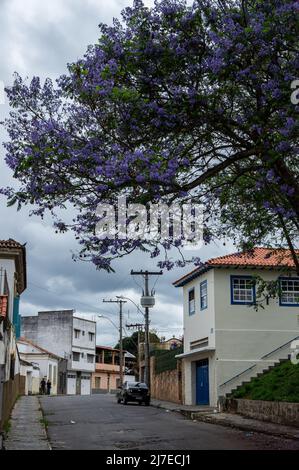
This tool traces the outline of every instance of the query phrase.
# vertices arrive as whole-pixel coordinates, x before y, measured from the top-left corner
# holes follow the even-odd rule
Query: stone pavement
[[[12,412],[10,423],[11,426],[7,436],[4,441],[4,446],[5,450],[50,450],[50,446],[47,437],[43,420],[43,416],[41,411],[38,397],[34,396],[23,396],[18,399]]]
[[[217,424],[237,429],[251,433],[256,432],[279,437],[283,437],[291,439],[298,440],[298,447],[299,445],[299,428],[266,422],[244,417],[237,414],[218,412],[218,410],[207,406],[194,406],[182,405],[159,400],[152,399],[151,404],[159,408],[164,408],[165,410],[178,412],[191,419],[212,424]]]

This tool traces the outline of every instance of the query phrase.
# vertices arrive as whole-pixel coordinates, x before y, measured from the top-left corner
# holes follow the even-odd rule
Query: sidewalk
[[[152,399],[151,402],[152,406],[165,409],[167,411],[173,411],[178,412],[193,420],[235,428],[249,433],[256,432],[279,437],[283,437],[291,439],[299,440],[299,429],[290,426],[286,426],[247,418],[237,414],[223,413],[213,408],[206,406],[195,406],[181,405],[164,401]]]
[[[200,413],[204,412],[205,413],[210,412],[210,413],[214,412],[214,408],[207,406],[202,406],[194,405],[194,406],[178,404],[171,402],[154,399],[152,397],[151,402],[151,404],[156,407],[165,409],[169,411],[175,411],[179,412],[192,419],[194,413]]]
[[[39,399],[35,396],[22,396],[16,403],[11,416],[10,424],[11,426],[7,436],[4,442],[4,446],[5,450],[50,450],[50,446],[47,437],[44,425],[42,421],[43,419],[42,413],[40,407]]]

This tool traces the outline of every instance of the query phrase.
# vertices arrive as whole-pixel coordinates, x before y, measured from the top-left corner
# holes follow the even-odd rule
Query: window
[[[82,331],[82,336],[85,336],[85,331]]]
[[[206,280],[200,283],[200,309],[202,310],[206,309],[208,305],[207,290],[207,282]]]
[[[253,280],[251,276],[231,276],[231,304],[251,304],[255,302],[255,286]]]
[[[188,299],[189,311],[189,315],[191,315],[195,313],[195,292],[194,288],[190,290],[188,294]]]
[[[81,357],[83,360],[84,356],[84,353],[81,353]]]
[[[88,354],[87,355],[87,361],[88,363],[92,363],[93,365],[94,361],[94,355]]]
[[[74,329],[74,335],[76,339],[79,339],[80,337],[80,330],[76,329]]]
[[[280,305],[283,306],[298,306],[299,304],[299,278],[281,278],[280,281]]]
[[[94,339],[94,333],[90,332],[88,333],[89,337],[89,341],[93,341]]]
[[[73,361],[78,362],[80,361],[80,353],[78,352],[73,352]]]

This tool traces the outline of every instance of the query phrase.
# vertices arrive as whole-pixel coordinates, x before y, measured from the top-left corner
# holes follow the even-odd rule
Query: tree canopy
[[[132,335],[124,338],[122,343],[123,345],[123,349],[129,352],[135,356],[137,357],[138,355],[138,332],[134,332]],[[160,340],[156,333],[150,331],[149,335],[150,339],[150,343],[160,343]],[[140,332],[140,341],[144,343],[144,332]],[[116,349],[119,349],[120,343],[118,342],[115,346]]]
[[[181,244],[171,239],[163,244],[118,238],[111,240],[99,238],[94,230],[98,220],[96,209],[99,203],[115,203],[118,196],[126,195],[128,201],[139,203],[178,201],[182,204],[191,199],[204,205],[204,239],[206,243],[225,235],[233,237],[237,245],[249,248],[256,244],[274,244],[291,248],[298,271],[299,265],[294,247],[298,238],[299,216],[298,148],[298,105],[291,103],[291,83],[299,77],[298,33],[299,29],[298,1],[289,0],[197,0],[189,7],[184,0],[160,0],[151,8],[146,8],[140,0],[135,0],[134,5],[123,10],[121,20],[115,19],[112,26],[101,24],[99,43],[89,47],[83,58],[68,66],[68,73],[59,77],[55,86],[48,78],[43,85],[37,76],[29,84],[17,75],[14,84],[7,92],[12,110],[5,124],[10,138],[6,145],[6,161],[20,184],[18,189],[3,188],[1,192],[9,198],[8,204],[35,204],[34,213],[43,216],[46,210],[52,212],[71,206],[77,210],[71,222],[61,218],[54,220],[58,232],[73,229],[82,247],[81,258],[92,261],[98,268],[111,269],[111,260],[137,250],[148,250],[153,258],[165,250],[166,258],[160,265],[170,268],[175,264],[184,265],[184,259],[167,259],[167,249]]]

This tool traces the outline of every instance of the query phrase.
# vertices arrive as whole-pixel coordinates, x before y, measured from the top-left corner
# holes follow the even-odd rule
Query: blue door
[[[196,405],[209,405],[209,368],[208,359],[204,359],[196,363]]]

